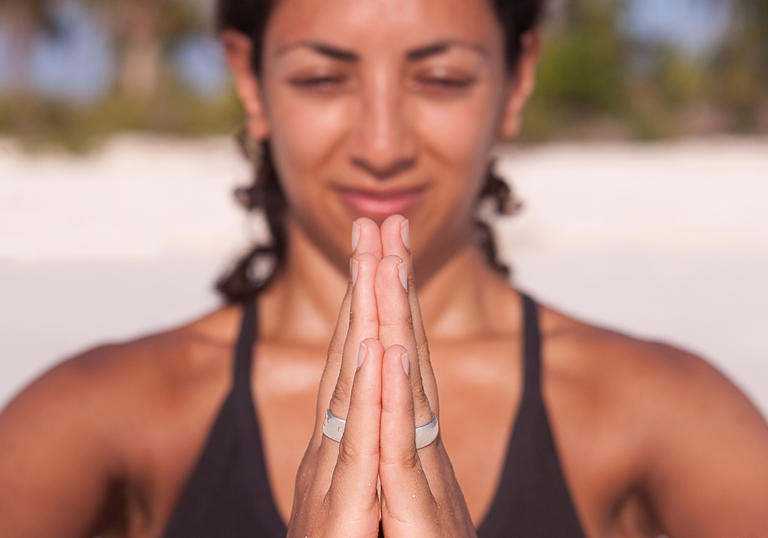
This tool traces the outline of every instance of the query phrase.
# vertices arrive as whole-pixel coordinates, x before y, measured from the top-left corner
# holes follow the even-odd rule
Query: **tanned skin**
[[[460,0],[282,0],[274,10],[264,38],[263,73],[251,71],[249,38],[228,30],[221,35],[253,138],[269,138],[289,206],[287,266],[259,299],[260,339],[254,347],[253,392],[263,434],[269,478],[281,516],[299,533],[301,525],[349,524],[341,520],[319,522],[316,508],[294,503],[295,484],[313,480],[298,470],[317,436],[318,394],[330,394],[337,379],[321,380],[333,333],[346,332],[343,297],[351,290],[350,257],[376,274],[366,281],[378,308],[360,303],[358,312],[373,312],[379,336],[369,342],[374,350],[358,372],[360,404],[420,415],[418,387],[422,382],[433,412],[439,386],[440,463],[420,455],[423,473],[443,480],[445,499],[454,499],[457,516],[439,523],[456,535],[472,535],[462,525],[481,522],[493,497],[521,392],[521,319],[519,294],[493,270],[471,239],[474,205],[495,139],[517,134],[522,108],[533,87],[539,44],[537,32],[525,35],[523,56],[511,75],[505,67],[501,30],[489,2]],[[664,343],[644,341],[582,322],[545,305],[540,308],[543,343],[543,392],[564,473],[585,531],[591,537],[756,538],[768,536],[768,426],[753,404],[705,360]],[[0,537],[158,536],[164,529],[230,385],[233,349],[242,311],[228,305],[172,330],[89,350],[56,365],[20,393],[0,415]],[[340,198],[340,189],[383,190],[424,187],[424,195],[401,216],[361,215],[357,248],[350,250],[350,231],[357,215]],[[412,354],[410,377],[400,379],[386,351],[408,342],[382,336],[382,322],[398,334],[425,332],[429,359]],[[394,276],[394,255],[408,262],[409,304],[402,303]],[[436,532],[421,502],[408,527]],[[414,397],[392,401],[401,379],[413,380]],[[451,44],[414,57],[407,52],[448,40]],[[377,461],[395,452],[383,434]],[[409,247],[399,242],[406,217],[410,232]],[[418,489],[417,502],[439,493]],[[408,534],[390,521],[391,536]],[[387,315],[380,307],[390,301],[395,309]],[[383,493],[396,506],[395,491]]]

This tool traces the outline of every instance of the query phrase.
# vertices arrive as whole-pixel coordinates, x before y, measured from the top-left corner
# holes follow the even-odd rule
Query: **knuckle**
[[[329,345],[327,355],[328,359],[331,360],[336,357],[341,356],[343,349],[343,344],[340,338],[338,338],[334,335]]]
[[[300,466],[299,471],[296,476],[295,484],[296,490],[304,495],[308,495],[312,488],[315,482],[316,471],[317,467],[315,458],[308,455],[303,460]]]
[[[337,462],[337,465],[348,465],[354,462],[359,460],[360,455],[356,448],[354,447],[352,443],[346,442],[342,437],[342,441],[339,445],[339,450]]]
[[[387,472],[386,469],[390,469],[390,472],[409,472],[421,469],[421,463],[414,445],[414,447],[403,452],[399,452],[395,454],[387,454],[382,452],[380,460],[380,471]]]
[[[349,382],[344,379],[344,377],[340,376],[334,389],[329,403],[329,407],[333,413],[342,418],[345,418],[338,414],[340,413],[346,415],[349,399],[350,401],[351,388]]]
[[[431,409],[430,403],[423,386],[420,382],[413,388],[414,407],[422,407],[427,409]]]
[[[415,450],[409,450],[398,458],[395,463],[397,467],[405,471],[414,471],[420,469],[420,460]]]

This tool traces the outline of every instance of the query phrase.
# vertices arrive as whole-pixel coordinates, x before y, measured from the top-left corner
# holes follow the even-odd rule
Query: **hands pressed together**
[[[439,413],[436,381],[432,370],[414,282],[407,220],[400,215],[387,218],[380,227],[370,219],[360,218],[353,224],[349,282],[329,349],[327,363],[320,382],[314,431],[298,472],[293,506],[288,533],[288,537],[377,537],[380,518],[386,537],[477,536],[440,435],[432,444],[416,450],[414,427],[426,424]],[[323,423],[328,409],[336,416],[346,419],[344,435],[339,444],[322,434]]]

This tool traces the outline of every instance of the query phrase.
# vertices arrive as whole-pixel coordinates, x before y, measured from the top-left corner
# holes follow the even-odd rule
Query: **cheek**
[[[470,97],[443,102],[425,100],[416,104],[415,120],[421,139],[443,158],[453,160],[459,163],[485,158],[494,140],[494,128],[496,112],[490,92],[477,91]]]
[[[345,258],[349,242],[348,231],[351,222],[346,215],[333,211],[334,206],[328,183],[338,177],[339,148],[343,141],[350,105],[342,100],[333,101],[303,97],[283,87],[271,92],[276,98],[269,100],[270,142],[274,161],[290,210],[290,216],[310,239],[340,267],[345,267]]]
[[[289,90],[283,88],[273,92],[276,98],[270,101],[270,123],[272,127],[270,139],[275,160],[279,170],[285,191],[293,205],[305,205],[301,200],[308,200],[323,188],[321,172],[332,158],[343,135],[348,105],[342,100],[334,101],[302,97]]]
[[[427,101],[418,103],[414,111],[415,122],[425,157],[433,161],[439,177],[435,178],[444,196],[454,198],[454,205],[463,203],[466,208],[473,207],[474,194],[481,188],[481,183],[488,165],[491,148],[495,140],[496,111],[493,105],[494,101],[491,93],[478,91],[471,98],[457,99],[451,102]]]
[[[331,144],[344,129],[348,106],[344,99],[326,100],[300,97],[290,95],[291,91],[284,91],[277,102],[271,103],[271,123],[275,128],[274,135],[290,140],[297,153],[311,152],[322,153],[321,148]]]

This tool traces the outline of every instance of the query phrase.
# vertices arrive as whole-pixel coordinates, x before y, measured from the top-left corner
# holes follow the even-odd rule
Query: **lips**
[[[423,198],[426,187],[413,188],[378,192],[368,190],[337,188],[340,199],[356,216],[367,216],[373,218],[382,218],[394,214],[402,214],[407,213],[409,209]]]

